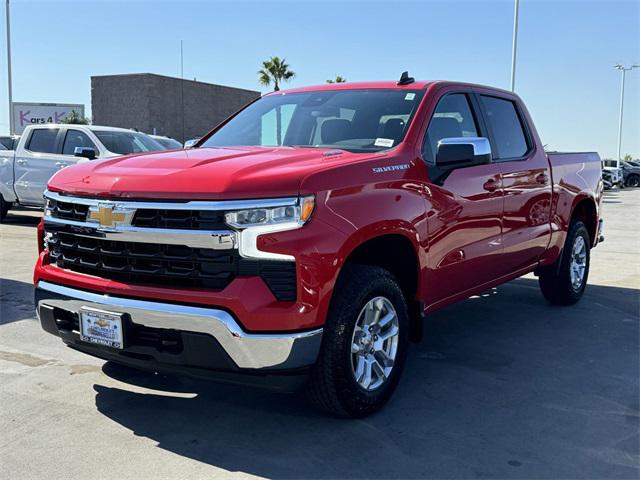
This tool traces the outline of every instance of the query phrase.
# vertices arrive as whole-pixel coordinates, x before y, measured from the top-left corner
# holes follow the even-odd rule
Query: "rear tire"
[[[392,274],[380,267],[360,265],[348,265],[337,282],[324,329],[322,346],[317,363],[313,367],[307,387],[307,395],[312,402],[321,409],[337,416],[361,418],[378,410],[389,400],[397,385],[404,366],[408,345],[409,321],[406,302],[401,289]]]
[[[6,202],[2,196],[0,194],[0,222],[4,221],[11,206],[11,202]]]
[[[581,221],[574,220],[570,226],[560,258],[552,265],[541,270],[539,274],[539,284],[543,295],[550,304],[561,305],[572,305],[579,301],[583,294],[586,287],[589,272],[591,243],[587,229]]]
[[[636,188],[640,186],[640,175],[634,174],[633,174],[628,177],[626,182],[626,186]]]

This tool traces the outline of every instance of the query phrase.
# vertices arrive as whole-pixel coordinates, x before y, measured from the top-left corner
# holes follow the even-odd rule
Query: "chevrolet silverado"
[[[602,196],[601,163],[597,153],[546,153],[523,102],[513,93],[491,87],[444,81],[418,82],[404,74],[398,82],[332,84],[268,93],[216,127],[191,149],[134,155],[88,162],[59,171],[47,184],[45,215],[38,229],[40,254],[34,272],[36,306],[42,328],[78,351],[139,369],[245,383],[286,390],[301,386],[321,409],[343,416],[361,417],[376,411],[390,398],[402,374],[409,340],[419,340],[424,315],[530,272],[537,274],[542,293],[550,304],[567,305],[579,301],[587,284],[591,249],[603,238],[600,205]]]

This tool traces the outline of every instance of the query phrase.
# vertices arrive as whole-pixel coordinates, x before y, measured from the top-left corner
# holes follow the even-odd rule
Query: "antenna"
[[[409,77],[409,75],[408,71],[404,71],[401,75],[400,79],[397,83],[397,85],[407,85],[415,82],[414,78],[413,77]]]

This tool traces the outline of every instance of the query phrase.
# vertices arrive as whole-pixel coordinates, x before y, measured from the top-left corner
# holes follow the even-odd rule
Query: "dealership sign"
[[[12,102],[12,112],[14,123],[14,129],[16,134],[21,134],[28,125],[54,123],[60,123],[71,111],[75,111],[79,116],[84,117],[84,105],[76,104],[33,103],[24,103]]]

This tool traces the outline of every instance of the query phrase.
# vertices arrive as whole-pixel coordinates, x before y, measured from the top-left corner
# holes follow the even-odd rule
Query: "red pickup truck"
[[[62,170],[49,181],[44,218],[39,228],[40,253],[34,273],[36,307],[42,327],[78,351],[137,368],[287,389],[302,384],[317,405],[335,414],[359,417],[377,410],[388,400],[401,377],[409,340],[420,338],[423,315],[533,271],[538,275],[543,296],[553,304],[573,304],[581,298],[587,282],[591,249],[601,240],[601,164],[597,153],[545,153],[524,103],[513,93],[489,87],[453,82],[418,82],[404,74],[399,82],[334,84],[270,93],[252,103],[200,139],[195,148],[92,161]]]

